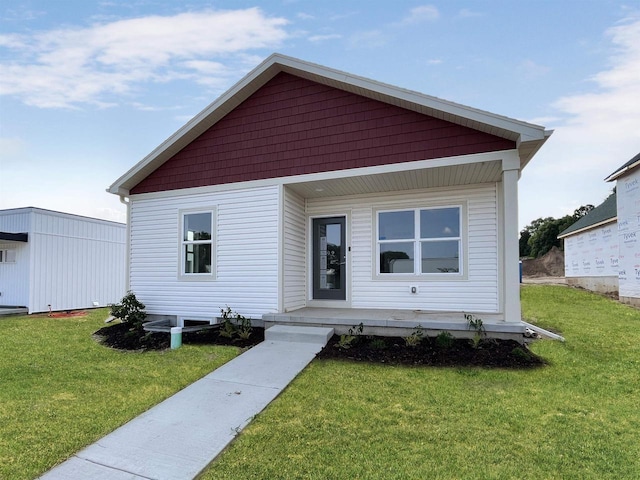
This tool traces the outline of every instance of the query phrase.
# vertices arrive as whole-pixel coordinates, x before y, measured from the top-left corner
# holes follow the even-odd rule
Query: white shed
[[[89,308],[117,302],[125,293],[126,225],[118,223],[31,207],[0,210],[0,306],[25,307],[29,313]]]

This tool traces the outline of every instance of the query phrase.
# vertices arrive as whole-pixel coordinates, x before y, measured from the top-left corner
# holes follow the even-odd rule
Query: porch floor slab
[[[265,314],[261,317],[266,324],[279,324],[324,326],[336,328],[336,333],[340,333],[340,327],[348,328],[362,324],[366,327],[382,331],[379,329],[415,329],[419,325],[426,330],[469,331],[468,325],[463,313],[459,312],[434,311],[399,309],[362,309],[307,307],[285,313],[273,313]],[[518,334],[524,333],[525,327],[524,322],[505,322],[502,314],[474,313],[475,317],[481,319],[487,332]]]
[[[313,328],[309,335],[299,331],[296,339],[286,341],[286,332],[274,331],[269,336],[278,340],[267,340],[252,348],[80,452],[40,477],[45,480],[128,479],[184,480],[196,478],[226,447],[246,425],[274,399],[306,366],[326,344],[317,337],[331,338],[332,330],[322,331]]]

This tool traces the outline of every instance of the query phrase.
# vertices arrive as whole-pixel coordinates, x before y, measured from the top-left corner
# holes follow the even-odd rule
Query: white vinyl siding
[[[270,187],[187,195],[165,196],[158,198],[131,197],[131,238],[130,287],[145,305],[149,314],[184,316],[203,318],[216,317],[227,305],[242,315],[259,319],[263,313],[277,312],[278,286],[278,186]],[[210,281],[179,281],[178,276],[180,211],[215,211],[214,279]]]
[[[498,248],[498,216],[496,184],[480,185],[479,186],[408,191],[396,193],[307,200],[307,214],[311,216],[350,211],[351,247],[351,269],[348,273],[348,283],[352,288],[351,303],[352,308],[394,308],[445,311],[468,311],[494,313],[499,311]],[[376,273],[375,250],[376,246],[375,215],[378,210],[411,209],[418,207],[438,206],[466,205],[466,232],[462,239],[465,261],[465,273],[463,277],[437,279],[416,277],[411,279],[381,278]],[[410,293],[413,286],[417,287],[417,294]]]
[[[304,208],[305,203],[303,198],[285,187],[284,192],[284,292],[284,308],[286,312],[305,307],[306,303],[306,271],[307,259],[305,233],[306,229]]]

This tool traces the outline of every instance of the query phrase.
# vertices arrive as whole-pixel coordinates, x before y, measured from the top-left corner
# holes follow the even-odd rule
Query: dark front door
[[[313,219],[313,299],[346,300],[346,265],[345,216]]]

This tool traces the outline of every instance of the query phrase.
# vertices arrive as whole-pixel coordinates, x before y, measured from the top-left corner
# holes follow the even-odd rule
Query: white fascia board
[[[617,216],[612,218],[596,223],[568,233],[563,235],[558,235],[557,239],[563,239],[575,235],[591,230],[595,228],[603,226],[617,221]]]
[[[616,180],[630,172],[632,170],[636,168],[640,165],[640,160],[638,160],[638,161],[616,172],[615,172],[606,178],[605,177],[604,181],[609,182]]]

